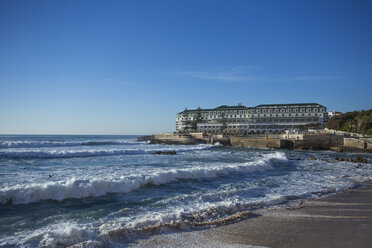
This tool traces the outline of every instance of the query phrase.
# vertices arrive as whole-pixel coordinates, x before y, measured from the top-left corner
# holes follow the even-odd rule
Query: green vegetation
[[[223,134],[227,128],[227,117],[226,119],[225,115],[223,111],[220,115],[221,119],[221,124],[222,122],[221,130]]]
[[[372,109],[364,111],[364,110],[360,111],[348,112],[344,114],[334,116],[327,121],[327,128],[342,131],[358,133],[365,134],[372,134]]]
[[[188,132],[191,126],[191,121],[189,119],[189,114],[187,109],[185,107],[185,109],[182,115],[185,120],[184,125],[185,125],[184,129],[187,133]]]
[[[197,130],[197,124],[202,122],[201,108],[199,107],[198,106],[196,114],[193,121],[191,123],[191,129],[195,131]]]

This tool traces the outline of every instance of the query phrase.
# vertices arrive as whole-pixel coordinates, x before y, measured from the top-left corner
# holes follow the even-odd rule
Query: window
[[[302,108],[301,107],[300,112],[304,112],[304,109]]]
[[[282,109],[279,111],[284,112],[285,112],[285,109]]]

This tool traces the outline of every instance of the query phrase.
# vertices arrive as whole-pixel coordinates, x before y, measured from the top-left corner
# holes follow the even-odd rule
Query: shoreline
[[[317,199],[309,199],[305,200],[295,207],[288,205],[266,208],[254,211],[251,217],[225,225],[199,230],[193,230],[154,235],[146,239],[138,240],[128,246],[133,247],[346,247],[369,247],[372,242],[372,191],[372,183],[363,183],[358,186],[341,192],[328,194]]]
[[[213,144],[218,143],[224,146],[243,147],[247,148],[266,149],[292,150],[317,151],[333,151],[341,153],[372,153],[372,144],[370,141],[360,140],[352,138],[344,138],[343,136],[329,135],[317,135],[305,136],[308,138],[299,140],[280,137],[276,135],[275,137],[239,136],[222,136],[224,135],[204,136],[200,134],[185,135],[169,133],[167,134],[157,134],[146,136],[142,136],[138,137],[137,141],[144,141],[150,144],[179,145]]]

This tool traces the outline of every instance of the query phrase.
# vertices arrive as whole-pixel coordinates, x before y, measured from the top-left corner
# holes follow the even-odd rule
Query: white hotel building
[[[299,103],[297,104],[264,104],[253,107],[246,107],[239,104],[236,106],[229,106],[223,105],[213,109],[206,109],[184,110],[176,115],[176,131],[181,132],[187,129],[190,130],[190,125],[193,121],[195,124],[198,115],[197,127],[196,131],[209,134],[216,134],[220,133],[245,135],[250,134],[275,133],[281,133],[287,130],[298,130],[299,125],[318,124],[322,126],[326,123],[328,116],[326,107],[317,103]]]

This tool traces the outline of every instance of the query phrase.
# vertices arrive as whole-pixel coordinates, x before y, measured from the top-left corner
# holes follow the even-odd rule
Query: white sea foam
[[[57,147],[80,146],[91,146],[114,145],[134,145],[144,143],[146,142],[137,142],[125,140],[106,140],[108,141],[103,140],[81,141],[53,141],[47,140],[43,141],[27,140],[22,140],[18,141],[0,141],[0,148],[26,148]]]
[[[23,204],[45,200],[54,200],[61,201],[70,198],[75,198],[96,197],[105,195],[109,193],[127,193],[150,184],[158,185],[165,184],[181,179],[195,179],[216,178],[222,176],[226,176],[232,173],[250,173],[268,170],[272,168],[272,162],[286,160],[285,154],[280,152],[276,152],[265,155],[257,160],[252,162],[229,164],[215,165],[211,165],[207,167],[195,167],[179,169],[170,169],[146,175],[139,176],[134,178],[128,178],[123,176],[119,178],[110,178],[106,179],[94,178],[87,179],[71,178],[66,181],[58,181],[41,184],[37,183],[31,184],[6,187],[0,189],[0,204]]]
[[[130,148],[120,149],[116,148],[108,149],[73,150],[75,149],[65,150],[67,149],[61,150],[19,150],[17,149],[4,151],[0,150],[0,158],[21,159],[30,159],[34,158],[38,159],[49,158],[61,158],[84,157],[106,156],[115,155],[121,155],[144,154],[150,154],[154,152],[160,150],[155,147],[149,146],[144,147],[146,148]],[[205,149],[209,149],[217,146],[211,145],[196,145],[198,146],[180,147],[161,148],[162,151],[168,151],[173,150],[177,152],[185,152],[201,150]]]

